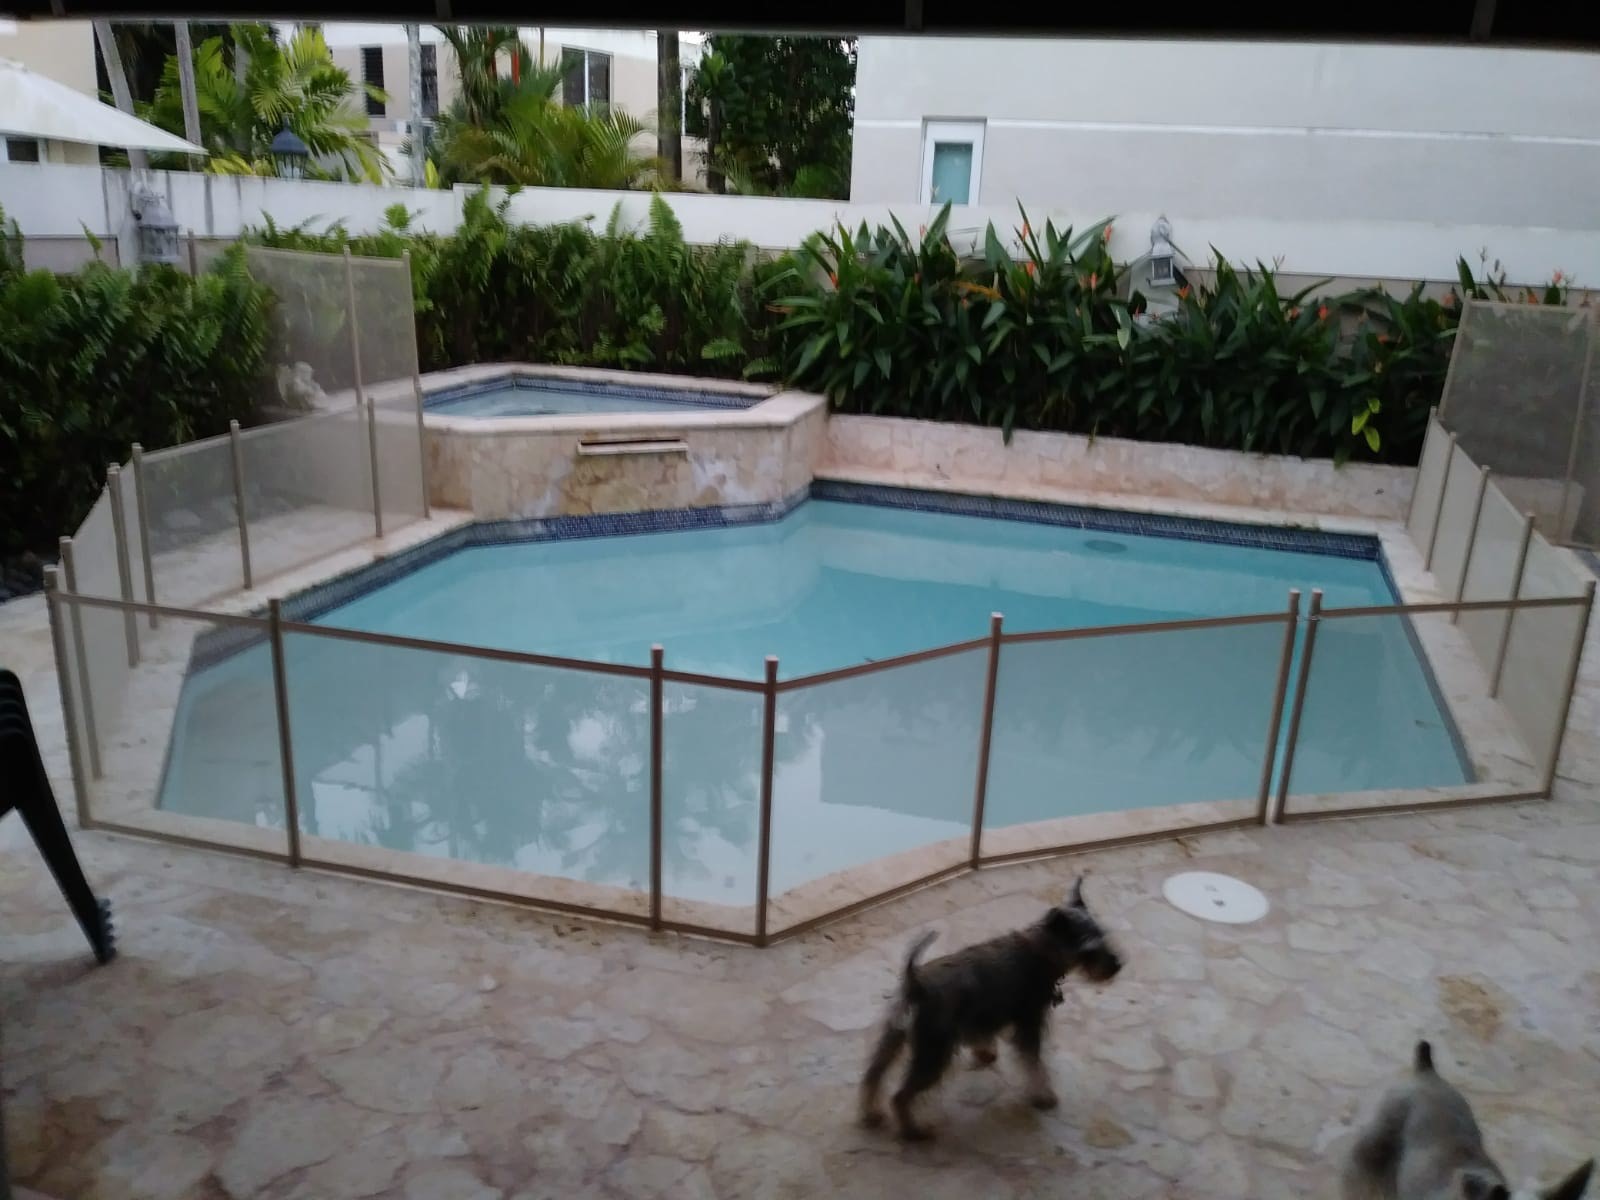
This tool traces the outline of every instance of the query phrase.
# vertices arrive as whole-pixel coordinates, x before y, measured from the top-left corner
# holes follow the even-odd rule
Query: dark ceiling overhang
[[[804,0],[782,6],[753,0],[547,0],[537,7],[505,0],[247,0],[0,0],[0,12],[27,19],[104,17],[114,19],[187,18],[449,22],[620,28],[677,28],[716,31],[969,36],[1137,37],[1540,46],[1600,50],[1600,7],[1591,0],[1336,0],[1330,3],[1223,4],[1192,0],[1142,0],[1133,4],[973,4],[968,0]]]

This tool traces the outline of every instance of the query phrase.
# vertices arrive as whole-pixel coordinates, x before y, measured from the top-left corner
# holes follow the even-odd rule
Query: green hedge
[[[0,532],[0,555],[53,552],[57,537],[77,527],[100,490],[108,463],[125,461],[132,441],[151,449],[225,431],[230,419],[250,421],[266,382],[263,377],[269,295],[245,273],[241,253],[233,252],[197,280],[162,266],[123,271],[95,263],[70,276],[24,270],[12,239],[0,237]]]
[[[382,234],[350,238],[339,225],[319,234],[270,227],[252,236],[274,246],[412,256],[420,356],[424,369],[509,359],[785,381],[828,394],[840,410],[1018,428],[1041,429],[1348,460],[1415,462],[1428,411],[1440,396],[1462,296],[1509,299],[1501,284],[1477,281],[1463,260],[1456,287],[1441,300],[1371,289],[1335,295],[1313,288],[1283,296],[1272,269],[1240,270],[1215,255],[1204,285],[1182,290],[1177,311],[1151,320],[1146,301],[1107,252],[1108,222],[1083,232],[1032,229],[1024,213],[1011,252],[991,225],[980,256],[962,257],[947,237],[948,208],[914,238],[901,225],[815,234],[800,250],[772,259],[742,244],[687,246],[670,208],[657,196],[644,232],[620,230],[616,213],[602,234],[579,225],[513,226],[479,194],[468,201],[463,228],[454,236],[412,235],[399,205]],[[1563,305],[1568,293],[1557,283],[1516,298]]]

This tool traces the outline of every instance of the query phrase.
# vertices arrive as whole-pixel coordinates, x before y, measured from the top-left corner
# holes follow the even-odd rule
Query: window
[[[41,162],[40,144],[36,139],[7,137],[0,144],[0,161],[36,163]]]
[[[563,79],[562,98],[564,103],[571,106],[609,107],[611,98],[610,85],[610,54],[565,47],[562,56]]]
[[[438,116],[439,108],[437,62],[437,46],[433,44],[423,44],[420,48],[421,55],[420,66],[420,82],[421,114],[422,118],[434,118]]]
[[[978,203],[982,166],[984,123],[980,121],[930,121],[925,124],[921,188],[921,202],[940,206],[944,204],[966,205]]]
[[[384,89],[384,68],[382,47],[361,47],[362,81],[373,88]],[[368,94],[366,98],[366,112],[369,117],[383,117],[386,113],[385,102]]]

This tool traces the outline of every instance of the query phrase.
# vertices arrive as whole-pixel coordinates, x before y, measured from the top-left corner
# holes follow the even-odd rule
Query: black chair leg
[[[99,963],[109,962],[116,952],[109,900],[97,898],[90,887],[73,848],[45,771],[18,678],[10,671],[0,670],[0,781],[6,782],[8,794],[0,799],[0,816],[13,807],[19,812],[85,934]]]

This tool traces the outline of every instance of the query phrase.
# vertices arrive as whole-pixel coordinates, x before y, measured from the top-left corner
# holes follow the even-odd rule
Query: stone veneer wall
[[[938,484],[1023,496],[1044,489],[1210,503],[1288,512],[1404,520],[1413,484],[1415,469],[1367,464],[1336,466],[1330,461],[1250,454],[1171,444],[1017,430],[1008,446],[997,429],[908,419],[832,414],[817,474],[912,486]]]
[[[438,506],[468,510],[479,520],[532,518],[775,503],[809,486],[822,451],[827,404],[821,396],[782,391],[748,409],[645,416],[555,417],[484,419],[427,417],[427,457],[430,499]],[[682,441],[686,450],[579,454],[580,442],[597,439]]]

